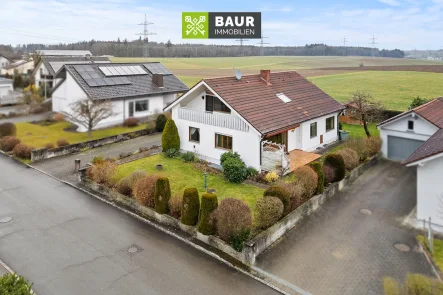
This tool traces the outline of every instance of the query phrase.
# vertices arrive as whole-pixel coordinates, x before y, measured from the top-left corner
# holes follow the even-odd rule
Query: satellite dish
[[[236,75],[236,78],[238,81],[241,80],[242,76],[242,74],[240,70],[236,70],[235,77]]]

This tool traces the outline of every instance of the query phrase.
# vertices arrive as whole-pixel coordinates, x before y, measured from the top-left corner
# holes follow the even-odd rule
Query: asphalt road
[[[382,281],[385,276],[390,276],[402,282],[408,272],[425,274],[430,276],[434,275],[423,254],[418,249],[415,238],[416,232],[400,226],[403,219],[416,205],[416,172],[414,168],[406,168],[397,163],[382,160],[379,164],[367,171],[352,184],[326,203],[318,211],[306,218],[277,244],[258,257],[257,266],[315,295],[336,295],[383,294]],[[403,252],[394,247],[397,244],[403,244],[409,247],[409,251]]]
[[[125,214],[118,210],[37,171],[16,163],[0,155],[0,217],[12,216],[13,220],[7,223],[0,223],[0,258],[14,270],[34,283],[34,290],[40,295],[99,294],[113,295],[132,294],[277,294],[273,290],[183,243]]]

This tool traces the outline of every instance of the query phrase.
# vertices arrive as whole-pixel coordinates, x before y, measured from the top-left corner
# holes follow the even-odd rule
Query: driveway
[[[154,135],[144,136],[118,143],[106,145],[99,148],[96,148],[74,154],[54,158],[30,164],[34,167],[60,179],[67,181],[74,182],[74,184],[77,180],[75,173],[75,168],[74,163],[75,159],[80,159],[82,167],[83,166],[92,161],[93,158],[97,156],[110,157],[116,157],[123,153],[134,152],[142,147],[150,147],[154,145],[161,145],[161,134],[156,134]]]
[[[118,210],[37,171],[16,163],[4,156],[0,157],[0,217],[13,217],[12,221],[0,224],[0,258],[15,271],[34,283],[33,288],[37,294],[52,295],[65,295],[92,294],[96,295],[151,294],[276,294],[273,290],[249,277],[242,274],[193,248]]]
[[[382,281],[383,277],[390,276],[402,281],[407,273],[421,273],[432,276],[433,274],[423,254],[418,251],[414,232],[400,226],[401,220],[415,207],[416,171],[412,168],[406,168],[396,163],[382,160],[379,164],[369,170],[347,188],[327,202],[322,208],[304,220],[277,244],[258,258],[257,266],[313,294],[353,294],[383,294]],[[393,246],[398,243],[405,244],[411,249],[407,252],[399,251]],[[370,210],[371,215],[363,214],[360,209]]]

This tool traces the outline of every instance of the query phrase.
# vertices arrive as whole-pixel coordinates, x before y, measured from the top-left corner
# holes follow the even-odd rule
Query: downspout
[[[123,99],[123,123],[126,119],[126,112],[125,109],[126,111],[125,105],[126,107],[126,99]]]

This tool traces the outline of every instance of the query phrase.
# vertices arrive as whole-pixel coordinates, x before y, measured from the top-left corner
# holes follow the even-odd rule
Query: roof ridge
[[[205,81],[210,80],[225,78],[235,78],[235,75],[230,75],[228,76],[223,76],[207,78],[206,78],[201,79]],[[292,73],[293,72],[299,75],[300,75],[297,71],[293,70],[289,70],[291,71],[286,71],[270,72],[270,73],[272,77],[272,74],[288,73]],[[259,73],[255,74],[251,74],[243,75],[242,78],[250,76],[258,76],[261,74]]]
[[[427,106],[440,100],[443,102],[443,97],[437,97],[426,103],[416,107],[410,110],[414,111],[417,110],[418,110]]]

